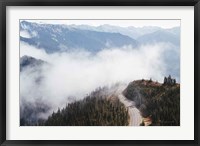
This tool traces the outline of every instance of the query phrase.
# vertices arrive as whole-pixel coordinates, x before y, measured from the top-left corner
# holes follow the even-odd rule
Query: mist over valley
[[[153,103],[155,107],[160,105],[156,103],[158,98],[160,103],[167,103],[162,107],[165,109],[174,108],[175,105],[171,105],[172,98],[167,102],[165,96],[176,97],[176,106],[179,105],[180,93],[180,27],[175,27],[170,29],[166,29],[150,26],[142,28],[105,25],[100,26],[76,25],[42,24],[23,20],[20,23],[20,125],[29,126],[33,125],[48,126],[93,126],[97,125],[102,126],[121,126],[130,125],[131,118],[130,112],[133,108],[137,108],[140,113],[142,122],[144,117],[154,119],[152,125],[162,125],[166,122],[158,122],[160,117],[152,117],[153,113],[159,114],[162,112],[155,110],[158,108],[150,108]],[[138,80],[143,81],[146,86],[142,84],[137,84],[139,90],[137,92],[141,95],[144,102],[140,105],[134,104],[132,109],[123,103],[119,97],[121,94],[130,101],[137,102],[136,98],[130,98],[129,95],[134,96],[139,96],[131,93],[136,91],[132,89],[127,93],[130,83]],[[176,83],[171,85],[164,85],[164,78],[170,75],[176,79]],[[167,125],[179,125],[178,119],[171,119],[173,122]],[[145,83],[149,81],[159,83],[159,87]],[[179,106],[177,110],[173,111],[176,116],[179,117]],[[145,114],[147,109],[151,109],[153,111]],[[148,94],[151,99],[146,99]],[[166,119],[161,117],[161,121]],[[160,95],[158,97],[154,94]]]

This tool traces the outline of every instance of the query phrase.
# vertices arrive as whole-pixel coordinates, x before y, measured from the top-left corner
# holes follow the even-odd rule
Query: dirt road
[[[135,102],[128,99],[122,94],[119,94],[118,97],[121,102],[128,108],[129,116],[130,114],[130,119],[129,126],[139,126],[142,121],[142,118],[139,111],[135,106]]]

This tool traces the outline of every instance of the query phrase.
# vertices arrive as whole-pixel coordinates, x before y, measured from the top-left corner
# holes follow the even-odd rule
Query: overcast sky
[[[136,27],[153,26],[157,26],[163,28],[170,28],[180,26],[180,20],[57,20],[53,19],[55,20],[26,20],[26,21],[39,23],[52,24],[64,24],[69,25],[73,24],[78,25],[83,25],[98,26],[106,24],[118,26],[123,27],[133,26]]]

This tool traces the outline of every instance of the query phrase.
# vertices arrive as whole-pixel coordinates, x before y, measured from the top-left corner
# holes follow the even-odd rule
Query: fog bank
[[[44,50],[37,48],[21,42],[20,45],[20,55],[21,57],[25,55],[46,61],[48,64],[43,64],[39,69],[35,68],[26,68],[24,71],[20,73],[20,95],[21,107],[24,102],[35,103],[39,100],[51,106],[51,111],[47,114],[41,114],[37,116],[46,118],[52,111],[64,106],[69,102],[81,99],[94,90],[99,87],[107,86],[111,86],[118,82],[127,84],[133,80],[144,79],[151,79],[163,82],[163,78],[166,74],[166,64],[163,58],[165,51],[170,48],[168,44],[164,43],[153,45],[142,46],[139,48],[132,48],[129,46],[125,46],[122,48],[114,48],[104,49],[96,54],[84,51],[82,49],[74,51],[62,53],[47,54]],[[36,82],[39,76],[41,82]]]

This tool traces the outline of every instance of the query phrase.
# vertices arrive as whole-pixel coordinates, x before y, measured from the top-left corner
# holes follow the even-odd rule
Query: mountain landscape
[[[180,27],[166,28],[155,26],[133,27],[135,26],[124,27],[107,24],[97,26],[70,24],[72,25],[58,24],[47,24],[28,21],[24,20],[20,22],[20,125],[23,126],[129,126],[180,126]]]
[[[39,25],[35,23],[31,23],[24,21],[22,21],[20,26],[22,31],[26,31],[30,36],[29,38],[23,37],[25,36],[20,36],[20,40],[27,43],[31,45],[37,46],[39,48],[43,48],[48,53],[53,53],[59,51],[71,51],[75,49],[77,50],[81,49],[85,49],[87,51],[96,53],[97,52],[101,49],[112,47],[121,47],[125,45],[132,45],[130,46],[135,47],[138,45],[137,41],[133,39],[128,36],[123,35],[119,33],[111,32],[102,32],[89,30],[85,30],[74,27],[68,27],[61,25],[51,25],[45,24]],[[34,30],[34,33],[32,33],[32,30]],[[86,43],[86,42],[90,42],[91,43]]]
[[[129,114],[131,110],[132,106],[136,106],[139,111],[142,118],[139,122],[140,126],[144,126],[148,124],[148,126],[180,126],[180,84],[174,83],[173,84],[167,83],[159,83],[151,80],[146,80],[142,79],[142,80],[133,81],[126,87],[122,93],[127,99],[134,103],[134,105],[129,105],[127,108],[118,98],[120,85],[115,86],[110,89],[108,87],[100,88],[94,91],[89,95],[83,98],[83,100],[75,101],[67,104],[65,107],[54,112],[45,120],[41,118],[36,120],[32,117],[37,117],[36,115],[49,110],[48,105],[42,104],[38,101],[37,107],[33,107],[30,105],[25,107],[23,111],[23,115],[20,121],[22,126],[75,126],[124,126],[131,125],[131,120],[135,120],[133,119],[136,118]],[[149,125],[146,121],[146,119],[149,119],[151,123]]]

